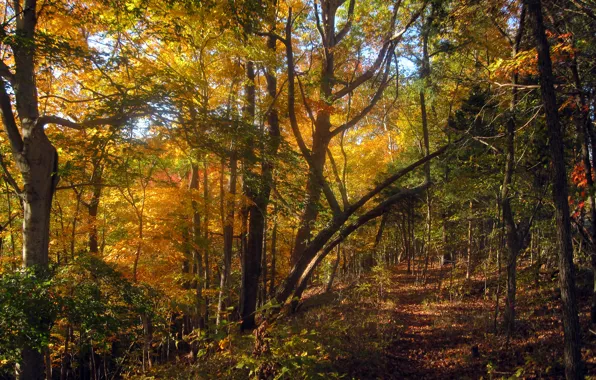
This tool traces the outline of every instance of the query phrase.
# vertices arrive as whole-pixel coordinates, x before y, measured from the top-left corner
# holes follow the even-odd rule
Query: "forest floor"
[[[477,268],[478,274],[466,280],[464,268],[452,272],[450,266],[430,269],[426,283],[416,276],[408,273],[404,264],[394,268],[374,271],[356,281],[338,283],[333,292],[325,293],[317,287],[310,290],[298,312],[279,320],[270,330],[268,337],[271,353],[265,357],[252,356],[253,335],[239,334],[223,344],[202,364],[193,365],[192,371],[176,372],[176,377],[201,378],[248,378],[264,368],[275,378],[419,379],[563,378],[562,345],[563,341],[557,289],[558,279],[552,272],[540,274],[540,286],[536,285],[535,267],[520,268],[518,284],[517,321],[515,335],[509,339],[503,334],[495,334],[494,329],[496,278],[484,278],[481,268]],[[589,295],[579,275],[580,314],[584,342],[583,353],[588,375],[596,376],[596,335],[588,330]],[[502,287],[498,322],[502,320],[504,291]],[[589,278],[585,282],[589,290]]]

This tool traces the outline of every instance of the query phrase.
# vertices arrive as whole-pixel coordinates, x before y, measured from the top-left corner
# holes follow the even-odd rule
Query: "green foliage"
[[[134,341],[140,339],[143,333],[142,325],[139,321],[139,316],[152,319],[154,324],[159,324],[155,300],[159,300],[159,294],[149,287],[132,283],[113,267],[97,257],[83,254],[69,265],[63,266],[54,272],[26,269],[15,271],[5,271],[0,277],[0,370],[9,371],[20,359],[20,353],[25,346],[42,351],[50,344],[60,348],[61,342],[54,333],[69,328],[75,333],[81,347],[93,347],[97,351],[110,351],[112,342],[119,340]]]
[[[49,344],[49,329],[55,316],[58,311],[60,303],[54,292],[53,283],[47,272],[30,269],[24,269],[11,272],[7,271],[0,276],[0,372],[19,360],[20,353],[24,346],[39,350]]]
[[[250,378],[259,378],[265,369],[271,372],[274,379],[315,379],[342,378],[342,376],[335,372],[326,350],[320,343],[319,331],[304,329],[297,331],[292,327],[286,325],[277,327],[272,329],[269,336],[264,339],[270,347],[270,353],[256,357],[252,355],[242,355],[235,366],[236,371],[241,370]],[[246,337],[253,345],[254,337]]]
[[[100,342],[106,344],[123,333],[141,334],[140,330],[135,332],[139,321],[139,316],[152,316],[155,312],[151,299],[157,296],[153,290],[143,285],[135,285],[125,278],[109,264],[94,256],[82,255],[73,265],[64,267],[57,273],[56,278],[61,284],[62,304],[61,317],[75,328],[90,342]]]
[[[379,299],[382,299],[386,290],[391,284],[391,271],[389,267],[385,265],[380,264],[372,268],[373,278],[374,283],[378,286],[378,295]]]

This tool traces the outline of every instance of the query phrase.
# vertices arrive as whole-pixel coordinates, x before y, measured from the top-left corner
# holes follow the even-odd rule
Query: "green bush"
[[[53,290],[53,284],[51,278],[47,272],[30,269],[21,269],[16,271],[4,273],[0,276],[0,370],[5,370],[18,362],[21,351],[25,346],[40,350],[48,345],[51,325],[60,307],[61,302]]]

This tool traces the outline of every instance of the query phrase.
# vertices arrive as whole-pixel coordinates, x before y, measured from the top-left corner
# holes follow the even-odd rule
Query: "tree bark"
[[[245,187],[246,196],[253,202],[249,207],[249,219],[248,236],[246,250],[242,258],[242,267],[243,271],[242,282],[240,312],[242,320],[241,325],[241,330],[249,330],[256,327],[255,320],[256,305],[258,296],[259,284],[259,278],[262,270],[261,266],[266,218],[273,179],[274,157],[277,153],[281,140],[278,111],[275,104],[277,96],[277,78],[274,70],[270,68],[265,73],[267,85],[267,91],[271,106],[267,116],[267,136],[261,136],[261,150],[260,175],[256,173],[254,162],[248,163],[249,167],[245,168],[245,174],[249,180],[249,186]],[[254,86],[255,74],[252,62],[247,62],[247,73],[248,83],[246,87],[247,99],[246,116],[250,123],[254,122],[255,110],[255,90]],[[276,39],[270,36],[266,44],[271,51],[275,53]]]
[[[564,351],[565,373],[567,379],[583,379],[583,368],[581,360],[581,339],[575,288],[573,253],[568,199],[567,174],[565,164],[563,135],[559,119],[556,95],[554,87],[554,79],[548,41],[546,37],[540,0],[524,0],[534,23],[534,33],[538,58],[538,67],[542,100],[546,116],[546,124],[548,132],[552,166],[554,170],[553,187],[553,199],[555,207],[557,239],[559,246],[559,280],[561,293],[564,335]]]
[[[88,241],[90,253],[95,254],[99,253],[97,219],[102,190],[102,180],[104,167],[101,163],[101,157],[94,157],[91,179],[92,189],[91,199],[88,203],[84,203],[87,208],[89,220],[89,224]]]
[[[515,163],[515,140],[516,120],[515,115],[517,104],[517,92],[518,74],[514,73],[512,77],[512,96],[509,107],[509,117],[506,123],[507,132],[506,139],[506,161],[504,173],[504,177],[501,189],[501,205],[503,213],[503,220],[506,230],[506,244],[508,249],[507,264],[507,284],[506,303],[504,313],[504,325],[508,337],[514,333],[515,325],[516,279],[517,269],[517,259],[522,248],[522,237],[514,218],[511,203],[509,191],[513,179]],[[519,19],[519,24],[513,45],[511,54],[514,59],[518,53],[524,29],[526,8],[523,5]]]
[[[276,265],[277,247],[277,231],[278,227],[277,220],[277,207],[274,210],[274,215],[273,226],[271,236],[271,247],[270,251],[271,259],[271,267],[270,282],[269,293],[268,297],[270,298],[274,296],[275,292]]]
[[[471,259],[473,247],[473,234],[472,236],[473,228],[472,214],[473,206],[473,202],[471,201],[470,200],[469,205],[470,213],[468,221],[468,237],[467,256],[466,275],[466,279],[469,279],[470,275],[471,265]]]
[[[340,253],[341,248],[341,244],[337,244],[337,256],[331,271],[330,276],[328,282],[326,286],[325,292],[330,292],[332,288],[337,272],[341,256],[340,257],[341,251]],[[384,214],[383,216],[387,215],[388,214]]]
[[[48,262],[49,233],[51,204],[58,178],[57,174],[58,160],[57,152],[45,134],[43,123],[38,123],[39,115],[34,61],[36,45],[34,36],[37,20],[37,0],[25,0],[23,4],[19,1],[15,1],[16,37],[13,42],[9,42],[13,52],[15,67],[15,72],[10,83],[14,93],[21,131],[19,131],[4,79],[0,80],[0,109],[4,126],[10,142],[13,156],[23,181],[23,189],[20,194],[24,211],[23,226],[23,267],[36,268],[41,273],[47,268]],[[36,348],[25,346],[22,352],[22,361],[19,376],[22,379],[40,380],[44,378],[44,357]],[[49,321],[49,316],[41,316],[44,323]]]
[[[192,213],[192,230],[189,234],[192,238],[193,273],[194,277],[193,283],[195,290],[196,326],[202,329],[205,327],[205,304],[203,294],[203,277],[204,275],[203,260],[201,253],[202,238],[201,229],[201,218],[198,203],[194,198],[191,201]],[[191,176],[189,184],[189,188],[193,193],[193,190],[198,190],[199,182],[199,169],[197,164],[191,163]]]
[[[207,165],[207,157],[204,157],[203,180],[203,195],[204,209],[203,238],[202,245],[203,249],[204,265],[204,271],[203,275],[204,279],[204,289],[209,289],[210,285],[211,270],[210,265],[209,249],[210,245],[209,240],[209,223],[210,219],[209,208],[209,183]],[[209,299],[206,292],[204,298],[205,309],[204,318],[206,326],[209,324]]]
[[[267,256],[267,225],[268,221],[265,218],[264,225],[262,251],[262,261],[261,265],[262,269],[262,283],[260,293],[260,305],[264,305],[267,299],[267,284],[268,279]]]
[[[592,173],[594,166],[590,158],[590,149],[593,153],[596,146],[596,135],[594,132],[592,123],[589,116],[589,107],[583,88],[579,74],[576,57],[571,67],[576,89],[578,101],[578,110],[576,115],[574,115],[574,119],[581,146],[581,152],[587,184],[589,202],[590,206],[590,216],[592,224],[591,229],[591,242],[589,242],[591,247],[591,263],[593,275],[593,287],[590,316],[591,324],[596,324],[596,194],[596,190]],[[596,157],[592,158],[596,163]]]
[[[224,252],[222,273],[220,283],[220,291],[218,305],[217,326],[221,321],[221,316],[228,302],[229,292],[228,285],[231,268],[233,248],[233,239],[235,208],[235,200],[237,181],[237,160],[235,151],[232,149],[229,160],[230,174],[229,178],[228,197],[226,203],[226,214],[223,229],[223,248]]]

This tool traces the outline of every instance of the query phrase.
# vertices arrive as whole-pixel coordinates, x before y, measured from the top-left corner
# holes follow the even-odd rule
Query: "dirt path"
[[[306,327],[318,330],[317,340],[330,358],[338,372],[354,379],[458,379],[509,378],[516,375],[522,378],[559,378],[563,375],[560,301],[549,276],[542,279],[544,286],[537,288],[529,276],[533,272],[519,269],[516,333],[510,340],[502,334],[494,334],[494,301],[495,279],[489,279],[487,284],[489,297],[485,297],[485,281],[481,272],[467,281],[461,268],[451,285],[450,267],[431,269],[425,285],[407,272],[404,264],[389,270],[387,285],[381,289],[374,273],[353,281],[350,286],[342,283],[333,293],[319,294],[313,288],[313,294],[305,303],[304,312],[298,312],[293,321],[297,330]],[[583,353],[588,373],[596,373],[596,341],[585,328]],[[589,297],[580,297],[582,326],[587,326]],[[501,290],[501,313],[503,302],[503,290]],[[473,355],[473,348],[477,348],[478,353]]]
[[[486,364],[482,357],[472,357],[472,347],[476,345],[482,354],[482,345],[477,338],[479,327],[477,322],[479,314],[488,317],[488,304],[471,304],[461,305],[457,302],[439,303],[438,282],[442,272],[443,277],[442,286],[449,286],[449,267],[431,270],[426,285],[416,282],[416,278],[408,274],[404,266],[393,269],[391,297],[396,305],[394,312],[395,318],[403,327],[398,339],[394,341],[387,351],[388,357],[395,361],[400,373],[388,374],[388,377],[406,378],[477,378],[486,373]]]
[[[296,329],[314,325],[321,332],[320,341],[333,358],[338,371],[356,379],[419,379],[478,378],[486,375],[487,360],[484,354],[486,345],[480,341],[488,328],[487,324],[490,319],[490,303],[466,300],[464,304],[453,299],[449,302],[449,268],[431,269],[426,285],[416,281],[416,277],[407,273],[405,265],[390,269],[388,285],[381,292],[377,280],[371,277],[361,279],[347,288],[341,286],[333,293],[314,295],[306,301],[302,312],[295,316]],[[479,346],[480,358],[472,358],[471,346]],[[438,289],[442,271],[442,292]],[[447,295],[447,300],[442,299],[439,294]]]

